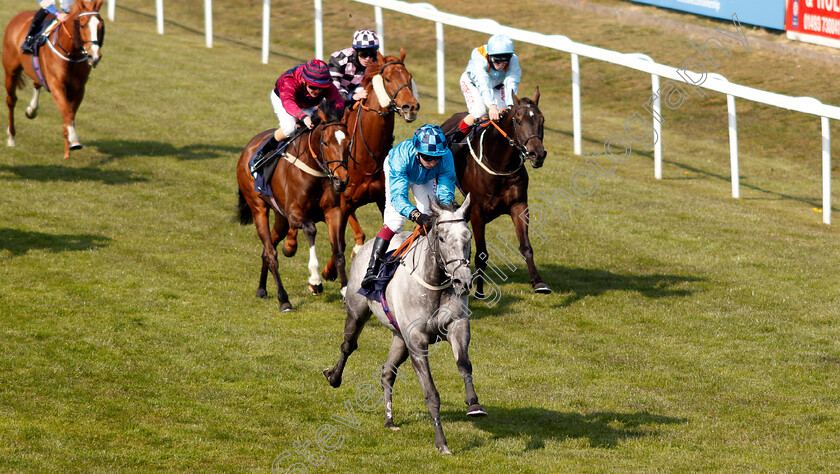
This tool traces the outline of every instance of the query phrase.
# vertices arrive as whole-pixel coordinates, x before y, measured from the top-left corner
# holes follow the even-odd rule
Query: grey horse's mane
[[[436,205],[440,207],[442,210],[452,212],[456,212],[460,206],[455,204],[454,199],[452,204],[442,204],[438,198],[434,196],[434,201]]]

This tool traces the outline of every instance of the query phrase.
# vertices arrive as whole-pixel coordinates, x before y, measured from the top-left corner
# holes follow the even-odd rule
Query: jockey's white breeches
[[[383,167],[385,176],[385,197],[384,224],[392,231],[396,233],[400,232],[405,224],[406,218],[397,211],[391,202],[390,187],[390,170],[389,161],[386,157]],[[417,208],[422,213],[427,214],[431,214],[429,207],[429,198],[436,198],[437,177],[423,184],[417,184],[409,183],[409,188],[414,195]]]

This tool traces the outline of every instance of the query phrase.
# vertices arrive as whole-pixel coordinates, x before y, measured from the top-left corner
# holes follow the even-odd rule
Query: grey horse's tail
[[[241,225],[245,225],[249,224],[253,222],[253,215],[250,207],[245,199],[243,194],[240,189],[238,192],[238,204],[237,208],[238,218]]]

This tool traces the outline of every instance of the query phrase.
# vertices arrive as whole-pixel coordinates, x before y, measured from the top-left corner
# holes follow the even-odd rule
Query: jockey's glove
[[[421,213],[418,209],[414,209],[411,213],[409,217],[413,221],[419,225],[428,229],[431,227],[432,221],[432,217],[428,215]]]

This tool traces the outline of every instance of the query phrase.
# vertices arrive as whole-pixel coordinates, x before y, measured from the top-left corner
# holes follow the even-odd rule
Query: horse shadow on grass
[[[469,419],[475,427],[492,434],[491,440],[475,440],[463,449],[468,450],[476,448],[498,439],[528,437],[523,452],[545,448],[546,441],[562,442],[568,439],[586,439],[592,448],[615,448],[622,440],[642,438],[659,435],[658,425],[684,424],[688,422],[688,418],[678,418],[655,414],[644,411],[631,413],[609,412],[596,412],[590,413],[564,412],[532,407],[506,408],[494,407],[485,405],[489,416]],[[463,409],[441,412],[443,419],[463,419]]]
[[[221,157],[238,157],[242,151],[242,147],[231,146],[209,143],[200,143],[183,146],[176,146],[170,143],[142,140],[94,140],[88,144],[96,148],[98,152],[104,155],[100,160],[100,164],[110,163],[127,157],[150,156],[173,156],[183,161],[213,159]]]
[[[559,306],[567,306],[587,296],[598,296],[609,291],[631,291],[647,298],[687,297],[693,294],[694,290],[685,287],[684,283],[705,281],[704,278],[694,276],[657,273],[645,274],[622,274],[600,269],[576,268],[550,264],[540,266],[540,271],[545,280],[550,284],[553,290],[566,295]]]
[[[93,167],[76,168],[58,165],[0,165],[0,174],[7,172],[12,174],[23,180],[32,180],[42,182],[80,182],[84,181],[99,182],[108,185],[116,185],[147,181],[147,178],[136,172],[124,170],[105,170]]]
[[[544,280],[562,300],[557,306],[565,307],[588,296],[599,296],[609,291],[632,291],[649,298],[683,297],[693,295],[693,289],[683,287],[685,282],[705,281],[704,278],[687,275],[678,275],[657,273],[637,275],[616,273],[599,269],[576,268],[553,264],[540,264],[539,271]],[[473,313],[472,319],[506,313],[512,304],[523,298],[505,291],[506,284],[498,285],[485,281],[486,298],[482,300],[471,298],[471,309],[481,309],[478,313]],[[518,283],[527,282],[527,274],[521,275],[515,276],[507,281]],[[488,278],[492,280],[495,274],[487,272]]]
[[[0,228],[0,252],[9,251],[12,257],[23,255],[30,251],[39,249],[53,252],[80,251],[96,249],[108,245],[112,239],[103,236],[90,234],[50,234],[33,231],[26,231],[8,228]]]

